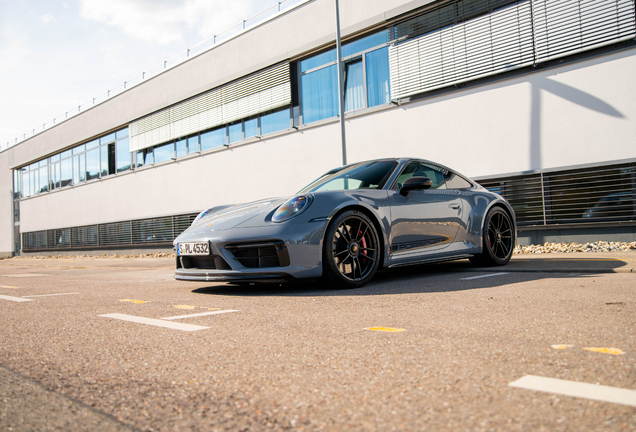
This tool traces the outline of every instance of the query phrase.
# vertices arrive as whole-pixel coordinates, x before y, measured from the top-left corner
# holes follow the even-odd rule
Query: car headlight
[[[206,215],[211,211],[212,211],[214,207],[212,208],[210,208],[199,213],[193,221],[191,225],[191,226],[193,225],[202,218]]]
[[[274,222],[282,222],[290,219],[298,215],[308,208],[313,200],[313,196],[309,194],[305,195],[299,195],[292,198],[280,206],[274,213],[271,220]]]

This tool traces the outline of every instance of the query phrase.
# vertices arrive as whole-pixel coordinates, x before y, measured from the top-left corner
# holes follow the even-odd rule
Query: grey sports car
[[[213,207],[200,213],[189,228],[173,241],[177,252],[175,279],[195,281],[258,282],[321,278],[330,285],[345,288],[361,287],[372,279],[378,269],[466,258],[479,265],[504,265],[510,260],[516,240],[516,225],[514,212],[508,202],[499,195],[488,191],[468,178],[442,165],[426,160],[406,158],[376,160],[352,164],[331,170],[291,197],[267,199],[246,204]]]

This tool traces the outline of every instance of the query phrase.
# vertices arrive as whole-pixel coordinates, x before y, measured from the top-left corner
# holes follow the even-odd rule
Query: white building
[[[520,243],[554,240],[634,240],[636,231],[636,30],[634,0],[391,0],[340,0],[346,82],[346,150],[348,163],[381,157],[408,156],[427,158],[454,168],[507,197],[517,212]],[[0,255],[35,253],[84,253],[118,249],[171,248],[171,241],[203,207],[292,194],[329,169],[341,165],[343,159],[338,119],[334,0],[302,0],[270,18],[141,83],[0,151]]]

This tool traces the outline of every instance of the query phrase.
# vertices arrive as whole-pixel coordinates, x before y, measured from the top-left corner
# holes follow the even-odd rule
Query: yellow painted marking
[[[216,311],[221,309],[219,308],[207,308],[201,307],[204,309],[205,309],[212,311]]]
[[[573,346],[571,345],[566,344],[563,344],[559,345],[551,345],[551,348],[561,350],[571,347]]]
[[[12,286],[0,285],[0,288],[15,289],[19,289],[19,287]]]
[[[584,350],[596,352],[609,354],[616,355],[621,355],[625,353],[621,350],[616,348],[594,347],[583,347]]]
[[[121,302],[129,302],[137,304],[141,304],[149,302],[149,301],[138,300],[132,299],[120,299]]]
[[[174,305],[171,307],[182,309],[187,309],[191,310],[196,308],[195,306],[185,305]]]
[[[395,332],[402,332],[407,330],[405,329],[398,328],[380,327],[371,327],[367,328],[364,329],[368,330],[376,331]]]

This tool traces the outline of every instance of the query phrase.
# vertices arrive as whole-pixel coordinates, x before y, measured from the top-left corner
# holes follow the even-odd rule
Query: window
[[[281,130],[288,129],[290,126],[290,112],[289,107],[281,110],[272,112],[268,114],[263,114],[260,116],[261,130],[261,135],[272,133]]]
[[[242,122],[240,121],[236,121],[238,122],[232,122],[228,127],[229,142],[231,143],[239,141],[243,139]]]
[[[432,181],[432,185],[430,189],[459,189],[473,187],[470,183],[457,174],[451,172],[444,168],[424,162],[411,162],[402,172],[398,177],[393,189],[400,189],[405,181],[412,177],[429,177]]]
[[[199,134],[188,137],[187,141],[188,147],[188,153],[191,153],[199,151]]]
[[[390,98],[389,62],[387,45],[389,32],[385,30],[343,45],[342,50],[344,63],[345,111],[351,111],[388,103]],[[338,99],[337,90],[338,86],[337,69],[335,50],[330,50],[307,59],[300,62],[300,82],[301,90],[303,123],[309,123],[338,115]]]
[[[169,160],[174,157],[174,143],[170,143],[161,145],[154,148],[154,163],[157,164]]]
[[[397,165],[397,163],[392,161],[375,161],[368,163],[363,163],[331,171],[302,190],[301,192],[309,192],[335,190],[346,190],[366,188],[373,189],[381,189],[384,185]]]
[[[126,171],[131,169],[131,154],[129,151],[129,141],[127,137],[118,141],[117,141],[115,145],[116,163],[116,172],[121,172]]]
[[[247,138],[252,137],[258,135],[258,117],[254,117],[244,121],[244,138]]]
[[[224,125],[223,127],[215,129],[211,131],[201,134],[200,140],[201,142],[201,151],[208,150],[217,147],[225,145],[227,143],[226,128]]]
[[[188,154],[188,142],[186,138],[183,138],[176,141],[176,156],[177,158],[182,157]]]

